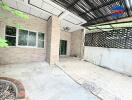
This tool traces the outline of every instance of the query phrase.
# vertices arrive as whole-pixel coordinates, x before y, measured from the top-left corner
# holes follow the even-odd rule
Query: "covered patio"
[[[75,81],[87,90],[89,91],[98,97],[99,97],[103,100],[131,100],[132,98],[132,77],[130,77],[128,76],[109,69],[100,67],[87,61],[76,58],[68,57],[70,58],[63,58],[65,57],[61,58],[59,63],[56,65],[59,67],[69,76]]]
[[[20,81],[24,85],[26,92],[25,90],[26,97],[25,95],[25,99],[19,99],[22,100],[101,100],[95,96],[88,91],[85,90],[85,89],[75,82],[60,69],[56,66],[55,65],[51,66],[46,62],[35,62],[33,63],[14,64],[6,65],[0,65],[0,77],[8,77],[16,79]]]
[[[132,0],[0,0],[0,100],[5,100],[9,99],[14,100],[13,98],[17,99],[26,100],[132,100],[132,60],[131,62],[132,54]]]

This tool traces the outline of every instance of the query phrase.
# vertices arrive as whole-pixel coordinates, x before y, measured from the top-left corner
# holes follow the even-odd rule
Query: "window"
[[[44,48],[44,33],[38,32],[39,33],[35,32],[22,29],[20,29],[17,31],[18,30],[14,27],[8,26],[6,26],[6,30],[5,37],[8,42],[9,46],[16,46],[17,43],[19,45],[17,46],[35,47]],[[18,41],[16,41],[17,36],[18,36]],[[17,33],[18,35],[16,35]]]
[[[40,33],[39,31],[38,36],[38,47],[43,48],[44,48],[44,33]]]
[[[28,46],[36,46],[36,32],[33,32],[29,31],[28,44]]]
[[[19,36],[18,41],[18,45],[25,46],[27,46],[28,36],[28,31],[24,30],[19,30]]]
[[[5,39],[6,39],[9,46],[15,46],[16,44],[16,28],[15,27],[7,26],[6,25],[6,29],[5,32],[6,30],[5,35]]]
[[[26,31],[28,30],[21,30],[20,28],[19,32],[18,45],[23,46],[30,46],[35,47],[36,45],[36,32]]]

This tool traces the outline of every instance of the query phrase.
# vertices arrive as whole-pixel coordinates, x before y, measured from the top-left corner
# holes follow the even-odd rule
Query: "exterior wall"
[[[71,56],[73,56],[82,57],[83,55],[83,46],[84,34],[84,30],[77,30],[79,31],[72,32],[71,35]]]
[[[0,64],[18,63],[21,63],[35,61],[44,61],[45,59],[46,53],[45,55],[46,51],[46,46],[42,49],[36,48],[27,48],[21,47],[23,48],[17,47],[12,47],[4,48],[0,48]],[[17,26],[16,25],[16,24],[20,24],[21,25],[25,27],[23,28],[34,31],[41,32],[45,33],[45,41],[47,36],[46,32],[47,34],[47,21],[41,19],[30,15],[28,20],[25,20],[18,17],[16,17],[10,13],[4,11],[0,9],[0,13],[1,12],[6,15],[6,18],[0,18],[0,36],[4,38],[5,37],[4,33],[5,35],[5,25]],[[46,40],[45,43],[46,44]]]
[[[58,17],[56,16],[52,16],[48,21],[48,30],[47,34],[48,32],[47,37],[47,48],[46,52],[47,50],[46,55],[46,61],[48,61],[50,65],[57,63],[59,60],[59,51],[60,37],[60,21]]]
[[[71,48],[70,50],[71,46],[71,33],[67,32],[61,31],[60,40],[67,40],[67,55],[65,56],[70,56],[70,52]]]
[[[45,60],[45,56],[43,55],[46,55],[44,49],[36,48],[20,48],[14,47],[10,47],[8,48],[1,48],[0,51],[0,64],[9,64],[18,63],[22,63],[36,61],[43,61]]]
[[[132,75],[132,63],[131,59],[132,55],[132,50],[126,49],[122,49],[108,48],[92,47],[86,46],[84,52],[84,59],[88,61],[97,65],[112,69],[113,70],[123,73],[130,75]]]

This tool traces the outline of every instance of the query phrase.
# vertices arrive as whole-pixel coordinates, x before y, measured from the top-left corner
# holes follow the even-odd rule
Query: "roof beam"
[[[85,2],[93,9],[97,7],[95,6],[93,6],[95,5],[88,0],[85,0]],[[102,12],[98,10],[98,14],[99,12],[103,17],[103,13]],[[95,12],[93,12],[94,14],[98,16],[99,15]],[[88,12],[87,10],[86,13]]]
[[[77,2],[81,1],[79,0],[75,0],[74,2],[67,7],[67,9],[69,9],[75,5],[76,3],[77,5]]]
[[[94,7],[92,3],[91,3],[87,0],[85,0],[86,3],[91,6],[91,9],[85,13],[79,15],[82,16],[87,13],[93,12],[94,14],[94,11],[106,6],[114,3],[120,1],[120,2],[124,0],[113,0],[99,6],[95,7]],[[111,16],[113,14],[105,15],[104,17],[103,14],[100,10],[99,13],[103,16],[100,17],[89,20],[86,21],[88,22],[92,22],[94,20],[102,19],[106,21],[108,20],[104,18]],[[88,24],[87,22],[86,26]],[[95,14],[97,15],[96,12]]]
[[[106,2],[106,3],[99,6],[93,8],[86,12],[87,13],[89,13],[99,9],[108,5],[115,3],[119,1],[124,1],[122,0],[111,0],[113,1]],[[87,0],[84,1],[87,2]]]
[[[98,2],[89,0],[70,0],[72,1],[66,0],[53,0],[55,1],[59,1],[59,4],[63,6],[68,10],[78,15],[87,21],[87,23],[82,25],[85,26],[92,25],[96,24],[108,22],[115,20],[121,19],[124,18],[131,16],[132,9],[128,8],[127,7],[127,2],[126,4],[125,0],[99,0]],[[125,10],[125,12],[123,16],[121,17],[112,17],[112,13],[111,9],[113,5],[115,5],[118,4],[124,6]],[[102,3],[97,6],[93,3],[99,3],[97,2]],[[105,7],[108,7],[109,10],[105,10]],[[64,2],[68,2],[64,5],[63,4]],[[74,6],[77,5],[76,7]],[[101,10],[102,9],[104,10]]]
[[[112,27],[112,24],[119,24],[128,23],[132,23],[132,21],[128,21],[126,22],[118,22],[114,23],[116,22],[110,23],[103,24],[99,25],[95,25],[98,26],[111,25]]]
[[[113,14],[110,14],[103,16],[93,19],[86,21],[89,22],[85,24],[85,26],[90,24],[89,23],[93,21],[93,20],[97,20],[103,18],[101,19],[108,17],[112,15]]]
[[[86,21],[89,22],[89,23],[84,24],[84,26],[91,24],[90,23],[91,22],[94,20],[96,21],[97,20],[103,18],[101,19],[106,18],[108,17],[113,15],[112,14],[108,14],[108,15],[103,16],[93,19],[89,20]],[[121,18],[117,18],[113,20],[120,19],[121,19]],[[107,20],[105,21],[104,22],[108,21]],[[109,21],[110,21],[112,20],[108,20]],[[129,17],[128,15],[127,17]],[[126,10],[125,11],[126,13]]]

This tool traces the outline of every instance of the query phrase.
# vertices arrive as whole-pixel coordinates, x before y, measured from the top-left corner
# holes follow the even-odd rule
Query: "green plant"
[[[10,7],[7,3],[3,2],[0,2],[0,8],[2,8],[2,9],[7,11],[18,17],[22,18],[23,19],[27,19],[25,20],[29,19],[29,15],[28,15],[25,13],[18,10],[16,10]],[[5,47],[9,46],[8,45],[6,40],[1,38],[0,36],[0,48]],[[18,24],[16,24],[16,27],[19,28],[24,28],[22,25]],[[6,16],[4,14],[0,13],[0,18],[5,18]],[[9,42],[9,44],[10,44],[10,43]]]
[[[24,19],[29,19],[29,16],[25,13],[18,10],[16,10],[12,8],[7,4],[3,2],[0,2],[0,7],[5,10],[10,12],[16,16]]]
[[[1,38],[0,36],[0,48],[7,47],[8,45],[6,40]]]
[[[1,8],[13,14],[14,15],[23,19],[29,19],[29,15],[25,13],[18,10],[16,10],[10,7],[7,3],[3,2],[0,2],[0,8]],[[0,18],[3,18],[8,19],[5,17],[7,16],[2,13],[0,13]],[[16,24],[16,27],[19,28],[24,28],[22,25],[18,24]]]

